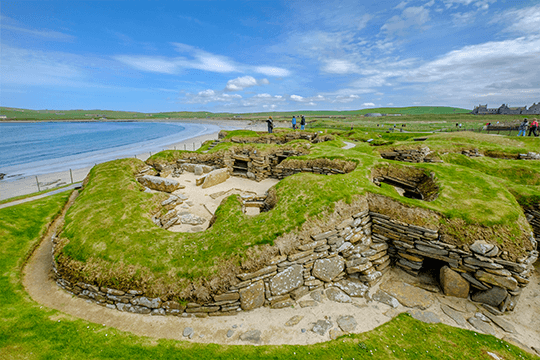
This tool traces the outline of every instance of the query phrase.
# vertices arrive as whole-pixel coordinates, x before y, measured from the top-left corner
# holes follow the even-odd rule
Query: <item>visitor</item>
[[[268,125],[268,133],[272,133],[273,132],[273,128],[274,126],[272,117],[270,116],[266,121]]]
[[[538,128],[539,127],[538,122],[536,118],[533,118],[529,130],[528,136],[531,136],[531,133],[534,134],[535,137],[539,137]]]
[[[297,124],[296,119],[296,118],[293,114],[292,121],[292,126],[293,130],[296,130],[296,122]]]
[[[301,130],[305,130],[306,121],[304,115],[301,115],[301,120],[300,124],[301,126]]]
[[[518,131],[518,135],[516,136],[525,136],[525,134],[528,128],[528,121],[526,117],[521,124],[519,126]]]

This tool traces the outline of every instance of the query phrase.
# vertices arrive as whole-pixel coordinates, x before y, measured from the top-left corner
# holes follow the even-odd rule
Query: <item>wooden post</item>
[[[38,192],[42,191],[40,189],[38,178],[39,177],[35,176],[38,190]]]
[[[184,142],[184,150],[186,150],[186,144]]]
[[[74,181],[73,180],[72,170],[70,168],[70,173],[71,181],[72,185]]]
[[[193,152],[195,149],[195,143],[193,143]]]

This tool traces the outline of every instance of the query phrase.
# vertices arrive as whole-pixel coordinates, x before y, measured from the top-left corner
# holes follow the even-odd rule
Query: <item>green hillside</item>
[[[36,110],[5,107],[0,107],[0,115],[4,115],[11,120],[63,120],[74,119],[99,120],[104,118],[109,119],[125,119],[144,120],[176,118],[186,119],[195,118],[244,119],[259,118],[264,118],[271,116],[278,118],[289,118],[295,115],[302,114],[308,117],[318,116],[319,117],[353,117],[363,115],[367,113],[381,113],[410,115],[433,114],[460,114],[469,113],[470,110],[458,108],[446,107],[437,107],[419,106],[417,107],[389,108],[377,108],[347,111],[306,111],[302,110],[283,112],[269,112],[236,114],[232,113],[190,112],[185,111],[171,112],[147,113],[124,111],[101,110],[97,109],[89,110],[78,109],[74,110]]]

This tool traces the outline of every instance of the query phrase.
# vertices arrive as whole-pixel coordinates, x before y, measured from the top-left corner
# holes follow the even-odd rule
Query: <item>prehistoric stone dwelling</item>
[[[498,114],[507,115],[518,115],[523,114],[532,115],[536,115],[540,114],[540,102],[538,103],[534,103],[528,110],[526,106],[520,107],[509,107],[505,104],[503,104],[498,108],[487,108],[487,104],[485,105],[479,105],[475,107],[471,114],[480,115],[494,115]]]

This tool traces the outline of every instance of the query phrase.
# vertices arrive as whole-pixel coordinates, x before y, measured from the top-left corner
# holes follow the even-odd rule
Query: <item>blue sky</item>
[[[187,110],[191,111],[236,112],[302,110],[345,110],[384,106],[440,105],[472,108],[478,104],[521,106],[540,101],[540,0],[463,0],[265,1],[67,1],[16,1],[2,0],[0,8],[0,105],[38,109],[102,109],[150,112]]]

